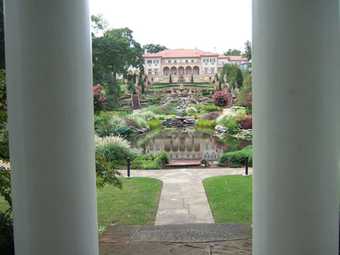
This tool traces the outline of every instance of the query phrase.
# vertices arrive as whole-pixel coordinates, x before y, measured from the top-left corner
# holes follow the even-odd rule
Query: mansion
[[[144,69],[150,82],[166,83],[170,82],[207,82],[212,81],[220,69],[222,69],[225,64],[236,64],[240,66],[247,66],[249,63],[247,59],[240,56],[228,56],[220,55],[217,53],[207,52],[195,49],[176,49],[174,50],[166,50],[156,53],[148,53],[144,54]]]

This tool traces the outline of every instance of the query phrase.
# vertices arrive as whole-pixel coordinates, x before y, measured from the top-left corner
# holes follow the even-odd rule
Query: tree
[[[0,0],[0,69],[5,69],[5,50],[4,33],[4,19],[3,4],[3,0]]]
[[[141,87],[141,93],[144,94],[145,92],[145,84],[144,79],[141,74],[140,76],[139,74],[139,82],[138,82]]]
[[[253,59],[252,58],[252,46],[250,41],[246,41],[245,46],[245,51],[243,55],[245,57],[249,60]]]
[[[97,36],[107,29],[108,25],[107,21],[106,21],[102,15],[92,15],[91,18],[91,29],[92,37]]]
[[[224,77],[226,76],[227,78],[227,84],[228,82],[230,86],[235,89],[235,88],[239,88],[242,86],[243,82],[243,77],[241,69],[240,70],[239,66],[232,64],[226,64],[225,66],[224,64],[223,70],[221,76]]]
[[[227,49],[229,50],[225,52],[224,55],[227,56],[241,56],[241,51],[237,49]]]
[[[244,80],[243,85],[238,96],[237,101],[238,105],[246,107],[250,113],[252,110],[252,76],[250,72],[246,72]]]
[[[147,44],[143,46],[143,49],[149,53],[157,53],[159,52],[167,49],[167,47],[159,44]]]
[[[143,50],[140,44],[134,40],[132,31],[128,28],[121,28],[119,29],[111,29],[104,32],[102,36],[97,37],[93,37],[92,41],[93,47],[93,70],[95,83],[100,83],[102,84],[109,83],[108,90],[108,94],[113,97],[112,100],[116,102],[118,91],[119,89],[116,80],[117,74],[121,74],[125,75],[127,72],[129,67],[136,67],[143,71]]]

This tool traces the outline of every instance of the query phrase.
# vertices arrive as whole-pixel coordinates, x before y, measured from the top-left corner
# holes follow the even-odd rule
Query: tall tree
[[[91,15],[91,32],[93,37],[96,36],[97,36],[102,33],[108,28],[108,24],[107,22],[102,15]]]
[[[0,0],[0,69],[5,69],[5,50],[4,33],[4,19],[3,4],[3,0]]]
[[[116,82],[116,78],[117,74],[126,74],[129,67],[136,67],[142,69],[143,67],[143,50],[140,44],[134,40],[132,31],[127,28],[121,28],[119,29],[111,29],[104,32],[102,36],[97,37],[93,37],[92,41],[93,49],[93,59],[94,79],[96,83],[102,83],[102,81],[107,81],[108,77],[111,79],[109,81],[110,85],[109,93],[116,97],[118,89]]]
[[[248,41],[250,40],[246,41],[245,46],[245,51],[243,55],[245,57],[249,60],[253,59],[252,58],[252,46],[250,41]]]
[[[227,49],[229,50],[225,52],[224,55],[227,56],[239,56],[241,55],[241,51],[237,49]]]
[[[147,44],[143,46],[143,49],[149,53],[157,53],[159,52],[167,49],[167,47],[159,44]]]
[[[241,89],[237,99],[237,103],[242,106],[247,107],[248,111],[251,112],[252,110],[252,76],[250,72],[246,72],[242,88]]]
[[[221,76],[223,77],[227,77],[227,83],[233,88],[239,88],[242,86],[243,82],[243,77],[241,69],[240,70],[239,66],[232,64],[226,64],[225,66],[224,64],[223,70]]]

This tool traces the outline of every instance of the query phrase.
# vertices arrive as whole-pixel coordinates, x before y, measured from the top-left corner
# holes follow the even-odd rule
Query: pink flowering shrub
[[[215,105],[220,106],[226,106],[231,102],[229,101],[233,99],[232,98],[229,91],[225,89],[226,90],[219,90],[214,92],[213,98]]]
[[[106,98],[104,94],[103,87],[99,84],[95,85],[94,85],[92,89],[93,90],[94,104],[94,110],[97,111],[103,110],[105,106],[106,102]]]
[[[252,129],[252,116],[250,115],[245,116],[241,121],[240,119],[240,128],[243,129]]]

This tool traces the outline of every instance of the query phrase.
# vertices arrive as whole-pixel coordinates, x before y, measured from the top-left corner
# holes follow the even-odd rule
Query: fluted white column
[[[11,165],[13,172],[14,228],[16,255],[98,255],[94,151],[93,106],[91,90],[92,77],[90,25],[88,0],[5,0],[6,49]]]
[[[253,35],[254,55],[253,59],[254,85],[254,107],[255,131],[254,144],[255,148],[254,161],[254,230],[253,255],[338,255],[338,209],[336,180],[337,174],[337,135],[340,131],[335,128],[340,108],[336,109],[340,83],[339,77],[340,67],[338,63],[339,55],[339,0],[253,0]]]

